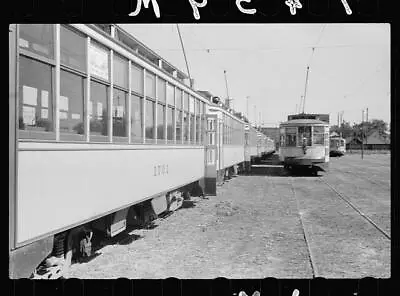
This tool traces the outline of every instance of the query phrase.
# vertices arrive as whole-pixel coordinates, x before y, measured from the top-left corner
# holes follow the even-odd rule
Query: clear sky
[[[248,98],[248,118],[253,122],[262,123],[266,126],[278,126],[280,122],[285,121],[288,114],[298,112],[302,94],[304,96],[307,66],[310,65],[304,113],[329,113],[331,124],[336,124],[338,113],[343,111],[343,119],[352,123],[360,123],[362,116],[362,110],[368,108],[368,119],[380,119],[390,123],[390,24],[179,24],[191,75],[195,80],[195,89],[206,90],[222,98],[227,98],[224,69],[227,73],[229,95],[233,100],[233,109],[247,114],[247,96]],[[183,72],[187,73],[183,52],[175,24],[122,24],[120,26]]]

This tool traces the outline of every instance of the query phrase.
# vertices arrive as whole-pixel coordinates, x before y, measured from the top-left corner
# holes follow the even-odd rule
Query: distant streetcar
[[[316,119],[302,118],[289,120],[281,124],[280,125],[280,150],[279,154],[280,160],[286,169],[295,170],[301,168],[306,168],[311,169],[314,174],[321,170],[324,171],[328,168],[329,158],[329,125],[327,122]]]
[[[345,154],[346,150],[346,141],[342,137],[336,136],[331,136],[330,139],[330,156],[342,156]]]

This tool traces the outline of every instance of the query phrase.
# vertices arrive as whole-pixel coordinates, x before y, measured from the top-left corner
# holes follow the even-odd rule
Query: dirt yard
[[[390,242],[340,199],[318,177],[290,176],[280,166],[264,164],[255,168],[252,175],[234,177],[218,189],[217,195],[204,199],[197,197],[185,202],[184,207],[164,219],[159,219],[148,229],[131,229],[111,241],[103,242],[89,262],[73,264],[68,277],[87,278],[165,278],[169,277],[186,278],[262,278],[266,277],[287,278],[309,278],[316,276],[335,278],[358,278],[369,275],[379,278],[390,276]],[[363,212],[390,233],[390,155],[366,155],[362,161],[360,155],[349,155],[339,158],[331,158],[330,172],[319,174],[342,193],[346,194]]]

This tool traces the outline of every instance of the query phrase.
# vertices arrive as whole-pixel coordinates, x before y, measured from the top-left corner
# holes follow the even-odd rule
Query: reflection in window
[[[106,141],[105,137],[98,137],[101,136],[108,136],[108,103],[107,86],[93,81],[91,81],[90,90],[90,99],[88,109],[90,120],[90,139],[93,141]]]
[[[176,139],[177,141],[181,141],[182,140],[181,136],[182,130],[182,111],[178,110],[177,109],[176,120]]]
[[[76,69],[86,72],[86,41],[84,37],[76,33],[64,26],[61,26],[60,31],[60,55],[61,63],[70,67]]]
[[[164,136],[164,126],[165,112],[165,108],[163,105],[159,104],[157,106],[157,139],[165,139]]]
[[[146,139],[154,139],[154,123],[155,115],[154,117],[155,111],[155,104],[153,101],[147,100],[146,101],[146,114],[145,118],[146,124],[146,135],[145,133]]]
[[[118,137],[127,137],[127,109],[126,111],[127,105],[126,101],[127,99],[127,95],[128,94],[123,91],[117,89],[113,89],[113,106],[112,110],[113,128],[113,136]]]
[[[173,108],[169,107],[167,109],[167,139],[169,140],[173,140],[173,126],[174,112]]]
[[[19,130],[28,130],[48,132],[53,131],[53,118],[52,75],[51,66],[26,58],[21,55],[19,63],[20,68],[19,71],[20,76],[19,87]],[[22,137],[30,137],[27,135],[19,135]]]
[[[142,142],[142,115],[141,117],[142,111],[142,102],[143,102],[141,98],[133,95],[131,95],[131,141],[134,142]]]
[[[299,128],[298,126],[299,144],[297,145],[302,146],[304,142],[306,145],[307,146],[311,146],[311,126],[300,126]]]
[[[19,47],[45,57],[53,59],[54,55],[54,25],[46,24],[20,24],[19,27]]]
[[[89,72],[93,75],[103,79],[107,81],[109,81],[109,57],[110,53],[109,50],[98,44],[94,42],[91,42],[89,46],[89,52],[88,56],[89,60]]]
[[[135,93],[143,94],[143,69],[131,64],[131,90],[137,92]]]
[[[60,77],[60,93],[59,106],[60,128],[60,136],[61,140],[76,139],[80,139],[78,138],[72,138],[67,134],[75,134],[84,135],[85,131],[84,122],[84,85],[84,79],[80,76],[61,70]],[[80,137],[82,141],[85,138]]]

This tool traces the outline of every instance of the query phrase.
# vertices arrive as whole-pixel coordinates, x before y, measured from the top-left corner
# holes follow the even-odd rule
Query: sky
[[[280,122],[286,121],[287,115],[297,113],[303,109],[300,105],[301,98],[305,93],[307,66],[309,66],[306,94],[304,108],[304,113],[330,113],[330,125],[337,124],[338,113],[342,113],[342,119],[352,124],[361,122],[363,110],[368,109],[368,120],[380,119],[390,123],[390,24],[361,24],[179,24],[188,63],[190,75],[195,81],[195,90],[206,90],[224,99],[229,95],[234,109],[248,115],[251,122],[271,127],[278,127]],[[176,24],[120,24],[121,27],[177,68],[187,74],[187,70]],[[224,69],[226,73],[228,92],[225,83]]]

